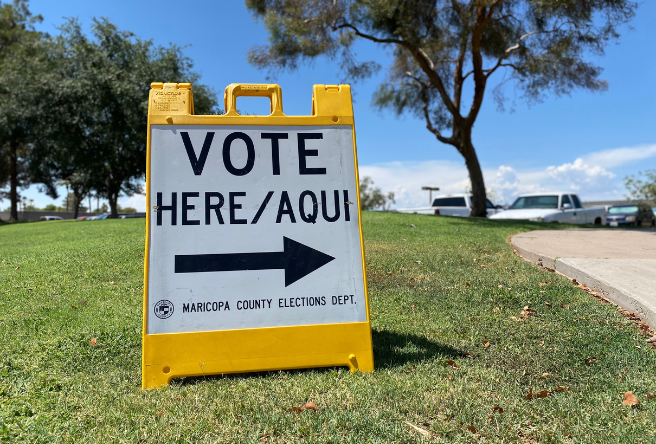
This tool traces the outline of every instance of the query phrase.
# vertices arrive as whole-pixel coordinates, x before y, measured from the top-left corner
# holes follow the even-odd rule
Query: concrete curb
[[[527,250],[514,244],[511,236],[510,243],[520,257],[541,267],[550,269],[570,279],[574,279],[581,284],[585,285],[613,303],[635,314],[651,327],[656,329],[656,306],[627,289],[612,284],[601,277],[578,267],[582,259],[576,258],[555,258]]]

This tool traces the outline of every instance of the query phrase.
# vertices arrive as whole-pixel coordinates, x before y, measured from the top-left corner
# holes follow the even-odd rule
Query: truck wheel
[[[601,225],[601,217],[600,219],[599,217],[595,219],[594,224],[597,225]]]

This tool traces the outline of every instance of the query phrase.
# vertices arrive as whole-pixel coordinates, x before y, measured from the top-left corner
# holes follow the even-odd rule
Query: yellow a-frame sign
[[[145,389],[166,385],[175,377],[330,366],[347,366],[353,371],[373,371],[373,359],[360,210],[354,120],[349,85],[313,85],[312,112],[309,116],[284,116],[279,85],[232,84],[225,89],[225,115],[194,115],[191,84],[153,83],[149,99],[147,173],[147,222],[144,282],[142,384]],[[264,116],[239,115],[235,107],[238,96],[259,96],[271,99],[271,115]]]

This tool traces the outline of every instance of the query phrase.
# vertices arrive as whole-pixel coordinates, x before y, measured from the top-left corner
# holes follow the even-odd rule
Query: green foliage
[[[374,186],[373,180],[369,177],[363,177],[360,181],[359,187],[360,205],[362,210],[387,209],[395,202],[394,196],[394,192],[390,192],[385,195],[380,188]]]
[[[121,207],[119,204],[118,207],[118,211],[121,213],[129,214],[133,214],[137,212],[137,211],[135,208],[131,207]]]
[[[5,225],[0,228],[0,442],[17,443],[271,443],[420,443],[427,442],[452,443],[647,443],[656,441],[656,400],[645,397],[655,390],[656,353],[648,347],[639,331],[610,304],[602,304],[564,278],[542,270],[514,255],[506,239],[516,232],[557,226],[528,223],[366,212],[363,216],[375,366],[375,372],[350,374],[346,368],[310,369],[176,379],[170,387],[144,392],[140,387],[143,274],[145,220],[109,220],[98,222],[63,221]],[[526,400],[528,391],[555,390],[559,385],[569,389],[541,399]],[[631,389],[642,404],[635,409],[622,405],[623,394]],[[295,413],[289,410],[312,400],[319,410]],[[537,311],[521,322],[512,319],[527,306]],[[408,427],[406,421],[432,432],[430,440]],[[474,425],[477,437],[467,428]]]
[[[600,91],[608,86],[599,78],[602,69],[585,58],[603,55],[605,46],[619,37],[618,28],[633,17],[636,3],[629,0],[371,0],[364,1],[348,0],[245,0],[255,17],[261,19],[269,32],[269,44],[252,48],[248,55],[251,64],[274,73],[281,70],[293,70],[319,56],[340,61],[348,80],[354,81],[371,76],[378,67],[373,61],[360,61],[352,51],[355,40],[362,39],[379,44],[392,55],[386,81],[381,84],[373,100],[376,106],[393,110],[397,114],[410,113],[426,121],[427,128],[441,142],[454,146],[464,158],[470,175],[473,195],[472,215],[484,217],[486,213],[484,180],[472,139],[472,129],[482,106],[489,78],[496,72],[504,74],[493,94],[500,106],[503,102],[505,85],[517,87],[529,102],[540,101],[547,93],[566,94],[576,88]],[[472,98],[462,97],[465,91],[473,91]]]
[[[78,187],[78,200],[82,201],[91,188],[96,190],[97,194],[108,199],[113,217],[117,216],[117,200],[120,194],[130,195],[137,191],[145,173],[145,162],[147,133],[144,128],[147,116],[148,96],[151,82],[194,82],[194,103],[197,114],[213,113],[217,105],[216,94],[208,87],[198,82],[199,76],[192,71],[192,61],[176,46],[162,47],[154,45],[151,40],[141,40],[132,33],[120,30],[106,19],[93,19],[92,36],[85,35],[79,23],[73,19],[62,26],[60,34],[49,42],[48,54],[56,81],[44,86],[41,99],[50,110],[58,110],[40,124],[41,137],[37,140],[32,157],[32,169],[52,191],[53,178],[61,178]]]
[[[27,0],[14,0],[13,3],[0,3],[0,197],[11,199],[11,219],[16,219],[20,188],[30,185],[30,177],[27,165],[34,133],[34,124],[42,110],[38,103],[37,85],[44,81],[44,76],[47,72],[47,66],[44,62],[44,52],[42,42],[43,35],[34,31],[33,25],[41,20],[41,16],[32,16],[27,6]]]
[[[630,194],[630,198],[646,202],[653,206],[656,206],[656,170],[648,170],[644,172],[639,172],[639,177],[636,178],[633,174],[624,178],[625,186]]]

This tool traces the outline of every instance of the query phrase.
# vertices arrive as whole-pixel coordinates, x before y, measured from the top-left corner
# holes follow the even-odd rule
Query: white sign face
[[[352,130],[350,126],[317,127],[307,126],[217,126],[153,125],[151,129],[151,159],[148,191],[150,198],[148,293],[148,334],[193,332],[366,321],[366,312]]]

